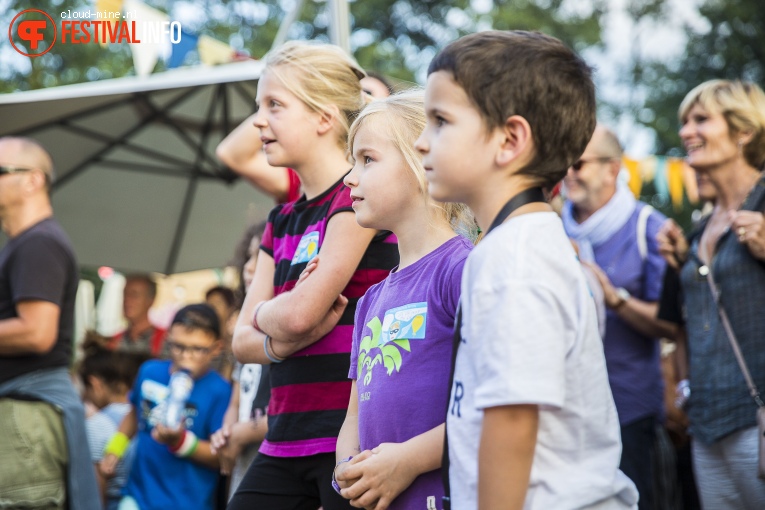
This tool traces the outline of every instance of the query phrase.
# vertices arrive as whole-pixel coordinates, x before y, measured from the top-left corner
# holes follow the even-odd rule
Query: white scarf
[[[637,202],[633,194],[625,183],[619,180],[614,196],[603,206],[582,223],[578,223],[573,217],[573,205],[569,200],[565,204],[562,211],[562,219],[566,233],[579,245],[580,260],[594,263],[594,255],[593,250],[607,241],[627,223],[636,208]]]

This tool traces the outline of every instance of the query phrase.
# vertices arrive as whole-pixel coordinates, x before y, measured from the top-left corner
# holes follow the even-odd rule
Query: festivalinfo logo
[[[67,10],[60,13],[60,30],[51,14],[38,9],[27,9],[18,13],[12,20],[8,30],[8,37],[14,49],[20,54],[30,57],[39,57],[50,51],[55,44],[126,43],[136,44],[144,42],[149,43],[159,43],[168,40],[175,45],[181,41],[182,31],[180,21],[159,21],[151,22],[136,20],[134,11],[79,11]]]

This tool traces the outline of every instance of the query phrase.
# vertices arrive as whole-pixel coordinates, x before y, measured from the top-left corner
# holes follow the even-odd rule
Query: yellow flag
[[[677,210],[682,208],[683,200],[683,183],[684,161],[681,159],[673,158],[668,161],[667,170],[668,175],[667,178],[670,197],[673,203],[673,207]]]
[[[630,159],[625,156],[622,159],[623,166],[629,171],[629,180],[628,184],[630,189],[637,198],[639,196],[642,186],[642,177],[640,173],[640,165],[638,161]]]

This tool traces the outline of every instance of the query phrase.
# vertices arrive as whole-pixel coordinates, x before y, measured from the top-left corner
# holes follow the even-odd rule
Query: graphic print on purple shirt
[[[453,326],[459,298],[462,270],[473,244],[458,235],[408,267],[391,273],[387,278],[369,289],[357,306],[349,378],[357,380],[359,433],[361,450],[371,449],[384,442],[401,443],[432,429],[445,421],[444,413],[448,398]],[[440,470],[436,470],[422,475],[390,505],[390,509],[426,508],[427,497],[435,497],[436,502],[440,502],[443,492]]]

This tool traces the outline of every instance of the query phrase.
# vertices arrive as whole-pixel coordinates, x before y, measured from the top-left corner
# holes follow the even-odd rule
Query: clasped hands
[[[406,458],[404,444],[394,443],[383,443],[373,449],[360,452],[349,461],[336,467],[335,478],[342,490],[341,494],[344,498],[349,499],[352,506],[369,510],[385,510],[395,498],[411,485],[417,475],[407,463],[402,460]]]

